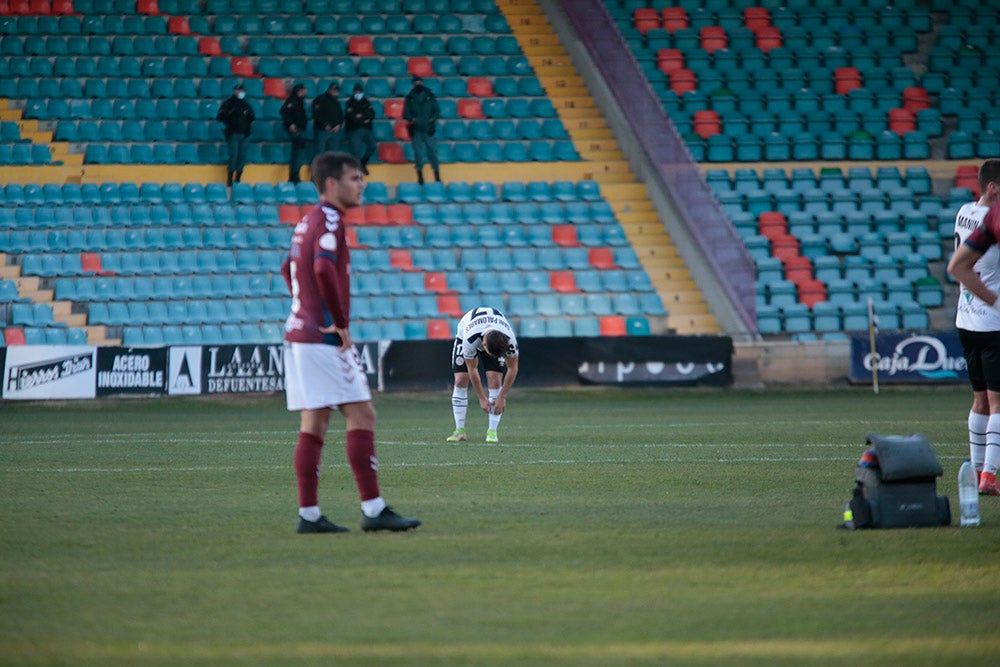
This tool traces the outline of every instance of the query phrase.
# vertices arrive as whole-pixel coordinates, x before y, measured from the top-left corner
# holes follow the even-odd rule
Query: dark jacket
[[[343,124],[344,120],[344,113],[340,102],[335,96],[326,92],[317,96],[312,103],[312,113],[315,133],[323,132],[328,125],[332,130]]]
[[[410,133],[420,132],[432,135],[436,132],[436,123],[440,115],[439,105],[433,92],[426,87],[421,85],[413,88],[405,97],[403,113],[403,117],[410,125]]]
[[[297,132],[301,132],[305,131],[308,121],[307,115],[305,107],[304,98],[298,96],[293,89],[293,93],[288,97],[280,108],[280,114],[284,127],[287,131],[291,132],[290,126],[294,124]]]
[[[345,126],[348,132],[353,130],[365,128],[370,130],[373,125],[373,121],[375,116],[374,109],[366,96],[357,101],[353,96],[347,102],[345,108]]]
[[[227,138],[234,134],[250,135],[252,123],[255,119],[255,115],[250,105],[245,101],[233,95],[222,103],[217,115],[217,120],[224,124],[224,133]]]

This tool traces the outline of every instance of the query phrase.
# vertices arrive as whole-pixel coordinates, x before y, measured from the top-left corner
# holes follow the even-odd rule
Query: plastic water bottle
[[[980,522],[977,476],[970,460],[966,459],[961,466],[958,475],[958,487],[961,517],[960,526],[978,526]]]

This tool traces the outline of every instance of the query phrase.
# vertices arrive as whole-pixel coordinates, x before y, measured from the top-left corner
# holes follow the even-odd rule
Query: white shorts
[[[343,351],[335,345],[285,342],[284,354],[285,386],[287,407],[290,412],[328,407],[335,408],[343,404],[371,401],[371,394],[366,375],[356,348]]]

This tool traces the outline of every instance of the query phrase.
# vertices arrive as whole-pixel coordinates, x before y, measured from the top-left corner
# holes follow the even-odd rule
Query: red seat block
[[[550,274],[550,285],[553,291],[560,293],[577,293],[580,291],[576,286],[574,273],[570,270],[552,271]]]
[[[443,340],[451,339],[454,336],[449,323],[446,319],[428,319],[427,324],[428,339]]]
[[[625,336],[627,332],[625,318],[617,315],[611,316],[602,316],[600,319],[600,334],[603,336]]]
[[[591,248],[588,254],[589,263],[596,268],[604,270],[618,268],[611,248],[605,247],[598,247],[596,248]]]
[[[399,120],[403,118],[404,101],[401,99],[390,99],[384,101],[384,114],[387,119]]]
[[[403,152],[402,146],[396,143],[390,142],[383,142],[378,144],[378,151],[379,159],[384,162],[394,164],[402,164],[406,162]]]
[[[414,271],[419,270],[414,267],[411,252],[406,249],[390,249],[390,266],[399,270],[406,271]]]
[[[348,45],[348,51],[350,55],[357,56],[372,56],[376,54],[371,37],[357,35],[350,38]]]
[[[410,57],[407,62],[407,72],[412,76],[428,77],[434,75],[433,67],[429,58],[425,57]]]

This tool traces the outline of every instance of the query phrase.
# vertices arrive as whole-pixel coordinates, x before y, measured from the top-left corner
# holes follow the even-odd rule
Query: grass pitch
[[[763,393],[711,390],[515,390],[500,429],[501,446],[484,445],[486,416],[470,409],[470,443],[444,444],[452,425],[448,392],[377,396],[382,493],[401,513],[420,517],[425,525],[406,534],[366,534],[357,529],[359,504],[343,451],[342,420],[335,416],[325,452],[320,504],[329,518],[354,528],[346,535],[294,535],[296,506],[292,456],[298,417],[285,411],[282,398],[134,400],[52,404],[0,404],[0,664],[121,665],[947,665],[988,664],[998,653],[1000,498],[982,499],[983,527],[852,532],[835,530],[867,432],[928,435],[946,470],[937,491],[950,497],[957,524],[956,470],[967,454],[965,423],[971,393],[959,387],[911,390]]]

